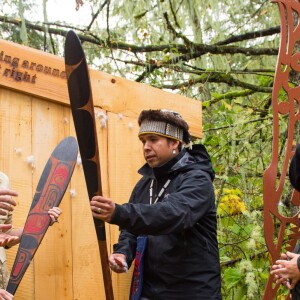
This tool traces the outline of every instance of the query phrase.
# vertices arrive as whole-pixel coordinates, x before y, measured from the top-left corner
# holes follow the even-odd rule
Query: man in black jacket
[[[111,269],[119,273],[127,271],[134,259],[135,266],[131,288],[131,299],[194,300],[221,300],[221,285],[219,256],[216,229],[216,214],[214,190],[212,183],[214,176],[210,158],[203,145],[191,145],[188,125],[178,113],[164,110],[146,110],[141,112],[138,121],[140,126],[139,137],[143,145],[144,156],[147,163],[138,171],[142,177],[133,190],[129,203],[118,205],[108,198],[100,196],[95,196],[90,203],[94,217],[119,226],[121,231],[118,243],[114,247],[114,251],[109,260]]]

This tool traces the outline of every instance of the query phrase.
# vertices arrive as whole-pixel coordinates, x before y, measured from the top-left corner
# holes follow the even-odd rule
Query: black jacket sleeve
[[[122,205],[116,205],[116,209],[113,217],[110,223],[119,225],[121,229],[124,229],[135,235],[143,234],[158,235],[180,232],[194,226],[199,220],[211,217],[215,217],[214,190],[210,176],[205,172],[201,170],[191,170],[179,174],[170,185],[166,192],[163,201],[150,205],[151,204],[134,203],[130,202]],[[149,190],[140,195],[133,195],[133,197],[149,197]],[[137,202],[145,202],[142,198]]]
[[[121,232],[119,238],[118,243],[113,246],[113,252],[116,253],[121,253],[125,255],[126,257],[126,261],[129,269],[135,257],[136,247],[136,236],[132,234],[125,230],[121,230]]]

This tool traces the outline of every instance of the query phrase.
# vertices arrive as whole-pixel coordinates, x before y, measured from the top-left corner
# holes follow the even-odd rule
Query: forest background
[[[269,273],[270,263],[263,233],[263,173],[271,161],[273,116],[271,98],[280,38],[280,23],[278,5],[268,0],[223,0],[99,0],[67,0],[63,1],[49,0],[38,1],[30,0],[3,0],[0,9],[0,38],[22,44],[63,57],[63,47],[66,33],[72,28],[80,37],[89,63],[92,68],[202,101],[203,113],[203,138],[199,141],[205,145],[211,155],[215,173],[216,202],[218,209],[218,236],[222,269],[222,292],[224,299],[261,299]],[[287,134],[287,119],[283,116],[280,120],[280,149],[284,150]],[[287,214],[294,211],[288,199],[291,190],[287,190],[280,204]],[[277,299],[283,298],[287,291],[280,287]]]

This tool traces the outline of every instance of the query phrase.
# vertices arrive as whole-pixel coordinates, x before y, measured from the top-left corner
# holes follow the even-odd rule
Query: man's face
[[[167,162],[174,157],[178,153],[178,149],[179,141],[171,140],[161,136],[153,134],[147,134],[139,136],[143,146],[143,151],[144,157],[147,162],[151,168],[161,166]],[[177,150],[174,155],[173,150]]]

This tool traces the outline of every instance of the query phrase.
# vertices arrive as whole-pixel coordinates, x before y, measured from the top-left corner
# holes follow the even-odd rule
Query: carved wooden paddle
[[[68,88],[70,101],[73,117],[80,153],[83,167],[89,199],[90,201],[94,195],[102,195],[102,188],[99,153],[98,147],[97,134],[95,124],[94,108],[90,81],[89,76],[88,68],[81,42],[75,32],[69,31],[66,38],[65,45],[65,60]],[[108,300],[114,300],[110,270],[108,259],[107,245],[106,240],[105,225],[103,221],[94,218],[94,223],[98,241],[106,298]]]
[[[77,160],[78,150],[76,139],[73,137],[67,137],[59,143],[52,153],[46,164],[37,186],[35,194],[27,217],[19,246],[9,280],[7,288],[7,291],[14,295],[21,281],[43,238],[51,222],[50,216],[48,214],[48,209],[59,206],[70,180]]]

